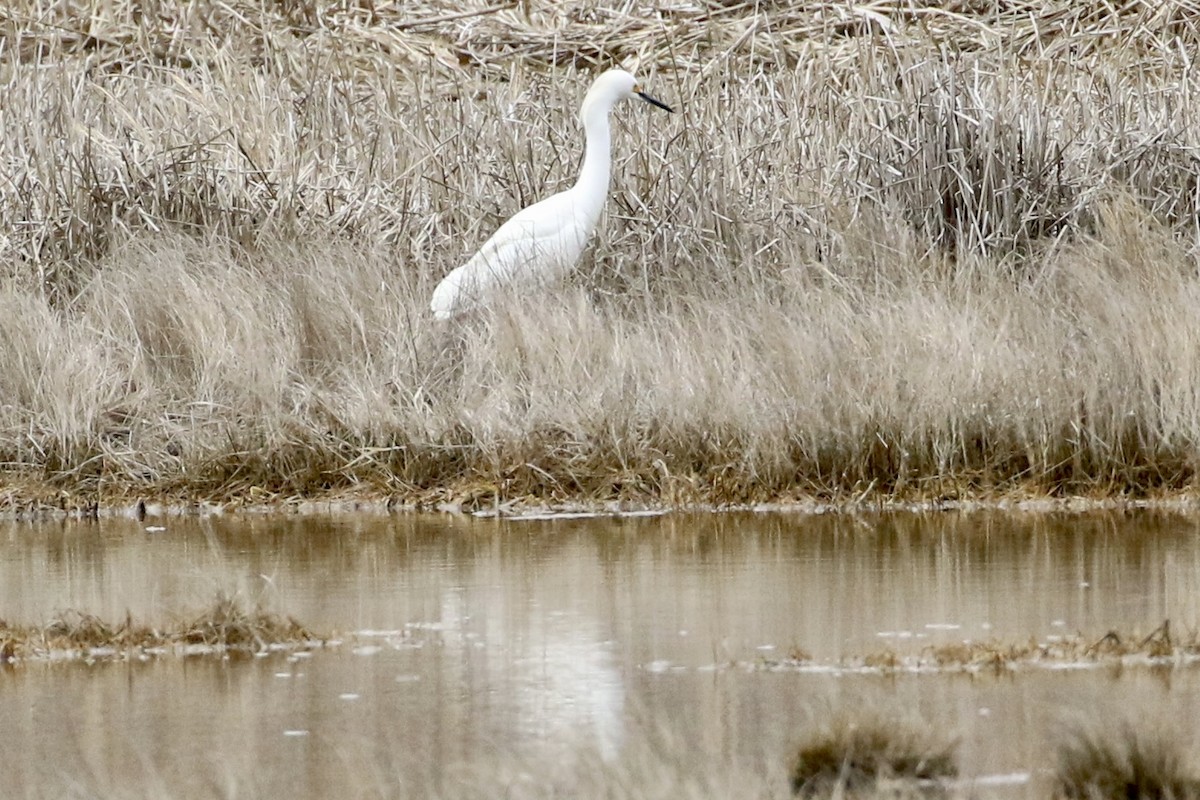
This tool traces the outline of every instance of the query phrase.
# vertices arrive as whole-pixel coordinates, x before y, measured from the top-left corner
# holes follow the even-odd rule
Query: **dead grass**
[[[580,4],[454,5],[184,4],[153,17],[124,2],[92,6],[27,0],[0,13],[0,459],[9,510],[30,501],[88,510],[115,498],[152,494],[233,501],[359,491],[466,509],[519,499],[722,503],[798,499],[991,497],[1013,493],[1151,496],[1192,490],[1198,458],[1200,111],[1187,53],[1198,38],[1191,4],[895,4],[850,12],[844,4],[701,4],[611,13]],[[613,191],[603,231],[568,285],[531,301],[517,299],[457,329],[436,329],[425,309],[431,287],[511,212],[571,179],[580,157],[575,105],[592,68],[637,53],[654,91],[682,107],[668,123],[622,108]]]
[[[1098,800],[1134,798],[1141,800],[1193,800],[1200,797],[1200,778],[1195,771],[1193,753],[1168,730],[1143,724],[1137,726],[1127,723],[1115,729],[1112,725],[1095,726],[1091,729],[1080,727],[1070,732],[1058,749],[1058,763],[1055,775],[1056,796],[1073,800]]]
[[[124,620],[109,622],[90,614],[74,610],[61,611],[45,625],[17,625],[0,620],[0,663],[14,663],[72,656],[89,660],[124,659],[167,652],[194,654],[258,653],[274,648],[308,647],[319,641],[318,637],[294,619],[269,612],[260,606],[252,609],[238,596],[218,593],[210,608],[167,624],[157,626],[135,621],[128,614]]]
[[[1005,641],[999,639],[962,641],[925,647],[916,655],[907,655],[888,649],[842,659],[840,667],[852,669],[862,668],[885,672],[921,670],[958,671],[1000,671],[1040,665],[1070,665],[1152,663],[1162,665],[1193,665],[1200,660],[1200,633],[1193,630],[1174,635],[1167,620],[1149,634],[1109,631],[1102,635],[1073,634],[1040,639],[1032,636],[1025,640]],[[760,665],[766,669],[786,669],[820,664],[801,648],[794,648],[785,660],[764,659]]]
[[[1026,642],[1004,643],[997,641],[969,642],[928,648],[923,655],[940,666],[980,666],[1002,668],[1027,663],[1099,663],[1137,657],[1151,659],[1157,662],[1189,662],[1200,658],[1200,632],[1189,630],[1180,635],[1172,635],[1170,621],[1166,620],[1150,633],[1121,633],[1114,630],[1097,637],[1078,634],[1056,637],[1042,641],[1032,638]]]
[[[61,54],[90,57],[103,69],[122,72],[143,64],[174,69],[193,69],[221,61],[231,49],[256,68],[287,73],[314,50],[332,53],[345,70],[377,68],[380,64],[505,75],[509,66],[597,66],[634,57],[643,63],[701,70],[716,60],[730,59],[751,67],[791,67],[814,55],[852,59],[859,41],[879,37],[887,47],[944,47],[969,52],[1002,48],[1022,58],[1081,58],[1122,48],[1141,61],[1171,55],[1200,39],[1194,1],[1062,4],[1019,0],[993,4],[960,0],[878,3],[866,7],[819,1],[799,7],[778,2],[662,3],[629,2],[614,10],[581,3],[544,4],[482,0],[453,4],[432,0],[400,4],[342,3],[332,6],[294,0],[264,5],[238,0],[214,6],[196,3],[157,8],[153,15],[132,0],[119,0],[98,8],[88,4],[25,0],[9,4],[2,18],[9,57],[23,63]]]
[[[811,734],[799,748],[791,774],[791,788],[800,797],[839,797],[918,796],[922,784],[933,792],[937,782],[955,778],[958,772],[955,760],[956,743],[924,723],[886,718],[882,715],[838,713],[818,731]]]

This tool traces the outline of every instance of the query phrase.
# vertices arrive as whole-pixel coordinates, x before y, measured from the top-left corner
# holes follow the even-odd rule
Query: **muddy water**
[[[531,521],[423,516],[158,520],[0,527],[0,619],[35,624],[68,607],[113,619],[166,620],[205,606],[218,591],[233,592],[294,616],[315,630],[341,632],[345,645],[306,657],[164,659],[134,664],[29,664],[0,669],[0,769],[12,797],[614,796],[674,797],[686,786],[701,796],[785,796],[787,751],[808,731],[840,713],[917,716],[958,737],[963,772],[984,781],[974,795],[1042,797],[1055,743],[1073,723],[1148,718],[1193,737],[1200,714],[1200,668],[1032,669],[1001,676],[780,673],[754,668],[799,648],[822,662],[889,649],[902,654],[964,639],[1039,640],[1070,632],[1149,631],[1168,618],[1177,630],[1200,625],[1200,518],[1152,513],[1074,516],[981,514],[810,517],[744,514]]]

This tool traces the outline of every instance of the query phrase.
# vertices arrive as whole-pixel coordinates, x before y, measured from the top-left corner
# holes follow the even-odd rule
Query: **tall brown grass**
[[[900,4],[886,15],[849,16],[839,3],[796,10],[756,3],[608,18],[528,2],[512,10],[405,4],[379,16],[366,7],[285,3],[147,15],[119,2],[99,11],[27,0],[0,13],[0,460],[7,476],[91,498],[134,492],[236,497],[366,489],[417,499],[491,503],[518,497],[734,502],[800,497],[959,496],[1011,491],[1152,493],[1190,489],[1200,449],[1199,108],[1188,53],[1198,38],[1185,4],[1051,7]],[[637,54],[646,83],[683,112],[670,119],[619,108],[614,183],[603,228],[569,283],[537,297],[511,297],[484,316],[439,329],[425,309],[430,289],[510,213],[572,180],[582,151],[575,109],[595,67]]]

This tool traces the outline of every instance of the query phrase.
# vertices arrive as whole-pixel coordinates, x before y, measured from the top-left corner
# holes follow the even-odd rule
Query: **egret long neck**
[[[608,190],[610,177],[610,131],[607,106],[588,97],[583,106],[581,116],[585,131],[586,143],[584,162],[575,187],[576,192],[588,206],[592,215],[598,215],[602,207]]]

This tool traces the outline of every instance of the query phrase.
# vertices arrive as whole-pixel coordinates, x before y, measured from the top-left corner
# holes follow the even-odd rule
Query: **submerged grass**
[[[140,494],[235,501],[361,492],[468,509],[522,499],[661,503],[988,497],[1017,493],[1152,496],[1193,490],[1200,451],[1200,189],[1200,107],[1187,53],[1200,38],[1190,4],[898,4],[870,13],[831,3],[792,8],[751,2],[669,10],[635,4],[614,15],[576,4],[374,6],[234,3],[149,16],[134,2],[91,7],[23,0],[0,13],[0,458],[6,506],[89,508]],[[666,122],[619,109],[613,191],[604,228],[568,285],[439,329],[425,309],[432,286],[517,208],[573,179],[580,151],[576,104],[594,68],[638,52],[646,82],[682,112]]]
[[[207,609],[171,623],[158,626],[135,621],[131,616],[116,622],[105,621],[94,615],[74,610],[62,611],[45,625],[18,625],[0,620],[0,663],[73,657],[90,660],[119,659],[165,652],[192,654],[258,653],[272,649],[310,647],[322,640],[294,619],[269,612],[260,607],[250,608],[238,596],[219,593]]]

